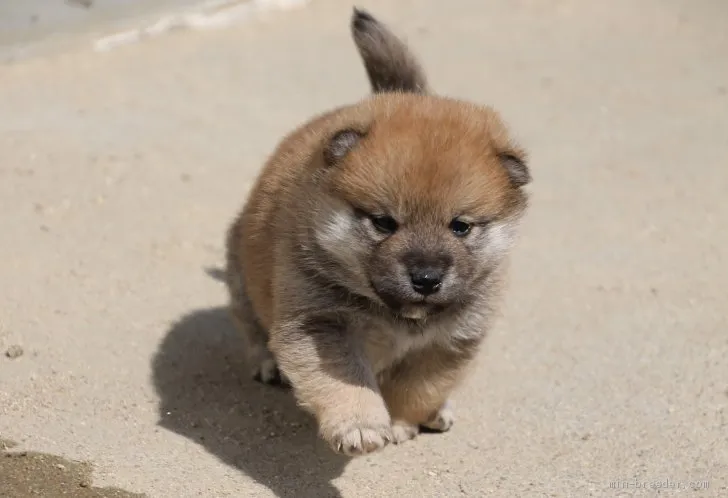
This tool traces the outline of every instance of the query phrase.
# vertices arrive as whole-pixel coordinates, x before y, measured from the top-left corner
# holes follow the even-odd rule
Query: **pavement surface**
[[[359,3],[406,36],[423,61],[438,92],[496,106],[531,153],[533,201],[514,260],[506,305],[475,371],[456,398],[459,419],[450,434],[422,436],[408,444],[355,460],[336,457],[318,440],[311,419],[299,412],[287,392],[248,381],[239,340],[225,314],[226,292],[216,273],[223,261],[224,231],[244,199],[253,177],[281,135],[319,111],[364,97],[369,88],[348,31],[351,4],[333,0],[315,0],[309,6],[217,30],[176,32],[100,54],[85,46],[0,65],[0,437],[14,456],[0,459],[0,496],[49,496],[249,497],[656,496],[728,497],[728,204],[725,193],[728,182],[728,4],[722,0],[506,1],[367,0]],[[87,462],[88,477],[69,461]]]

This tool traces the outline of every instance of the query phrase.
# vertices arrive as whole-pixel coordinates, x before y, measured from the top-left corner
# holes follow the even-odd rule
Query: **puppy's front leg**
[[[271,334],[270,347],[277,359],[282,372],[289,378],[299,403],[316,417],[321,435],[335,451],[351,456],[363,455],[380,449],[392,439],[390,417],[371,368],[354,338],[350,336],[346,322],[339,317],[319,315],[291,320],[273,327]]]
[[[393,420],[395,442],[402,442],[415,436],[420,425],[436,431],[444,432],[450,429],[454,421],[454,414],[448,399],[454,389],[464,376],[476,350],[475,345],[463,351],[432,346],[409,356],[402,361],[382,379],[381,391]]]

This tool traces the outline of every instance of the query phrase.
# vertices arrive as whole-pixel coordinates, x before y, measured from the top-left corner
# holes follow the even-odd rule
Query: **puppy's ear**
[[[520,151],[506,151],[498,154],[498,158],[505,169],[513,186],[519,188],[531,182],[532,178],[528,167],[526,163],[526,158],[524,153]]]
[[[323,157],[325,165],[330,167],[339,163],[350,151],[354,149],[365,136],[365,132],[355,129],[347,128],[336,132],[328,140],[323,150]]]

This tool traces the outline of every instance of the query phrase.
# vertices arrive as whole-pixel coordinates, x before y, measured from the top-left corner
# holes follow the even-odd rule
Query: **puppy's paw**
[[[392,442],[395,444],[400,444],[410,440],[416,437],[419,432],[419,428],[418,426],[401,421],[395,421],[392,426]]]
[[[378,395],[373,392],[360,392],[354,397],[349,398],[349,403],[345,402],[346,397],[342,396],[340,400],[341,404],[334,406],[323,412],[320,421],[320,432],[324,440],[328,442],[335,452],[350,456],[359,456],[378,451],[392,441],[391,419],[384,403]]]
[[[273,358],[266,358],[253,366],[252,373],[253,379],[264,384],[284,386],[290,386],[290,382],[286,376],[279,369],[276,362]]]
[[[347,424],[339,426],[328,434],[323,434],[323,436],[337,453],[343,454],[349,456],[362,456],[380,450],[390,442],[393,438],[391,429],[388,423],[382,424],[378,423],[374,424],[363,423]]]
[[[452,403],[448,401],[427,421],[421,425],[425,428],[435,432],[446,432],[450,430],[455,421],[455,417]]]

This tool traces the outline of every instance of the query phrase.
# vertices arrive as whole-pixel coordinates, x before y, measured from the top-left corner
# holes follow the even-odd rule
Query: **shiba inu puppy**
[[[326,112],[286,136],[264,166],[244,207],[228,232],[226,277],[231,297],[230,309],[247,342],[248,360],[254,377],[266,383],[289,382],[299,403],[316,417],[321,435],[335,451],[350,455],[365,454],[414,437],[421,427],[446,432],[455,420],[448,399],[476,355],[490,325],[502,289],[507,257],[529,198],[522,188],[531,180],[522,149],[513,144],[498,114],[490,108],[432,94],[421,66],[402,40],[368,13],[354,9],[351,30],[373,92],[363,101]]]

